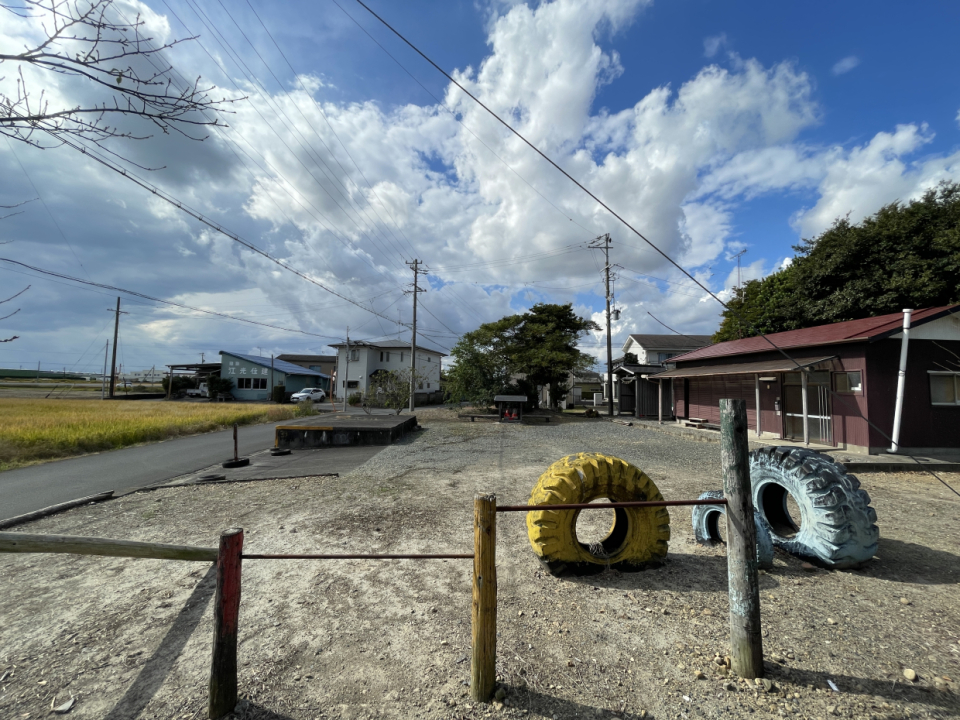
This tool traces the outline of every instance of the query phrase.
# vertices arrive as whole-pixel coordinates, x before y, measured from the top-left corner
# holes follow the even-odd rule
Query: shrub
[[[284,385],[277,385],[273,387],[272,396],[272,401],[278,403],[283,403],[287,402],[286,390]]]
[[[359,406],[362,402],[363,398],[361,392],[354,392],[348,396],[347,400],[349,405],[354,406]]]
[[[318,414],[318,411],[315,407],[313,401],[308,399],[296,403],[296,407],[294,410],[294,417],[309,417]]]

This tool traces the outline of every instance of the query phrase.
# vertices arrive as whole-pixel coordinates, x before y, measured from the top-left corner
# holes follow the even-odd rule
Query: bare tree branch
[[[68,136],[89,141],[99,146],[109,138],[144,139],[151,136],[119,128],[111,122],[125,117],[146,119],[166,135],[172,131],[194,140],[206,139],[193,132],[201,126],[224,126],[219,116],[233,100],[222,98],[214,101],[209,94],[214,87],[201,86],[200,79],[179,88],[171,76],[172,67],[163,60],[163,53],[191,37],[154,46],[152,37],[143,35],[145,22],[138,16],[130,22],[116,20],[112,6],[114,0],[20,0],[20,4],[2,3],[0,8],[18,17],[36,20],[46,36],[44,41],[15,53],[9,48],[0,48],[0,66],[11,65],[16,68],[15,87],[0,88],[0,134],[40,148],[54,147],[43,142],[40,138]],[[104,92],[104,98],[86,105],[52,107],[44,88],[38,93],[28,85],[24,67],[80,79]]]

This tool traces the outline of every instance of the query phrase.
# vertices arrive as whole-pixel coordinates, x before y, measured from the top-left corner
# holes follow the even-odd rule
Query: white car
[[[291,400],[294,402],[300,402],[308,400],[315,402],[323,402],[326,398],[326,393],[322,389],[316,388],[306,388],[291,395]]]

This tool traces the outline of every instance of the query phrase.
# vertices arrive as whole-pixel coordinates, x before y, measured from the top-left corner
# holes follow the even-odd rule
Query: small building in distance
[[[309,387],[321,387],[321,382],[325,379],[329,384],[329,375],[282,360],[250,355],[220,350],[221,362],[220,377],[234,381],[231,393],[237,400],[258,401],[270,400],[274,386],[284,386],[286,396]]]
[[[858,452],[880,453],[890,447],[893,430],[904,319],[902,312],[718,343],[671,359],[675,367],[651,378],[672,387],[677,420],[696,420],[711,424],[719,423],[719,399],[739,398],[745,401],[751,434],[772,439],[798,440]],[[960,447],[960,304],[912,311],[899,442],[901,450],[928,454]]]
[[[349,363],[346,343],[330,344],[338,350],[336,375],[337,381],[336,393],[338,397],[348,397],[357,392],[366,397],[370,391],[372,379],[380,372],[408,370],[411,366],[410,343],[397,340],[386,340],[376,342],[352,341],[349,346]],[[446,355],[439,351],[417,345],[416,369],[423,379],[416,389],[417,403],[442,402],[442,393],[440,382],[441,359]]]
[[[637,364],[643,366],[663,365],[673,357],[699,349],[712,343],[711,336],[707,335],[649,334],[630,334],[622,347],[623,354],[632,353],[637,356]]]
[[[331,378],[335,375],[336,369],[337,355],[312,355],[290,354],[281,354],[276,357],[276,359],[319,372],[327,376],[317,385],[331,396]]]

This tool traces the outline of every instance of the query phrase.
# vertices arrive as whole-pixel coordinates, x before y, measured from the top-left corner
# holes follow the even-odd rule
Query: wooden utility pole
[[[732,669],[740,678],[754,679],[764,675],[759,593],[756,533],[750,479],[746,405],[743,399],[720,399],[721,429],[721,458],[724,496],[727,500],[726,521]]]
[[[607,346],[607,378],[608,414],[611,418],[614,414],[613,408],[614,402],[613,394],[612,365],[611,309],[610,304],[611,299],[610,284],[610,269],[609,252],[611,245],[611,239],[608,233],[593,240],[589,247],[603,250],[605,258],[604,268],[605,276],[605,283]]]
[[[346,412],[347,408],[347,400],[349,392],[349,374],[350,352],[349,327],[348,325],[346,337],[345,372],[343,382],[343,411]]]
[[[117,299],[116,309],[107,309],[115,313],[115,324],[112,355],[111,376],[109,390],[109,397],[113,398],[115,393],[116,379],[116,364],[117,344],[119,324],[119,319],[121,314],[127,314],[121,312],[120,307],[121,298],[119,296]]]
[[[418,287],[418,275],[426,271],[420,269],[422,262],[417,259],[404,263],[412,268],[414,275],[413,286],[411,292],[413,296],[413,305],[411,345],[411,364],[410,381],[409,410],[414,413],[415,407],[416,369],[416,343],[417,321],[417,294],[426,290]]]
[[[475,702],[488,702],[494,694],[496,676],[497,588],[495,548],[496,544],[496,496],[492,494],[476,494],[475,499],[475,534],[474,571],[472,595],[472,656],[470,694]]]

